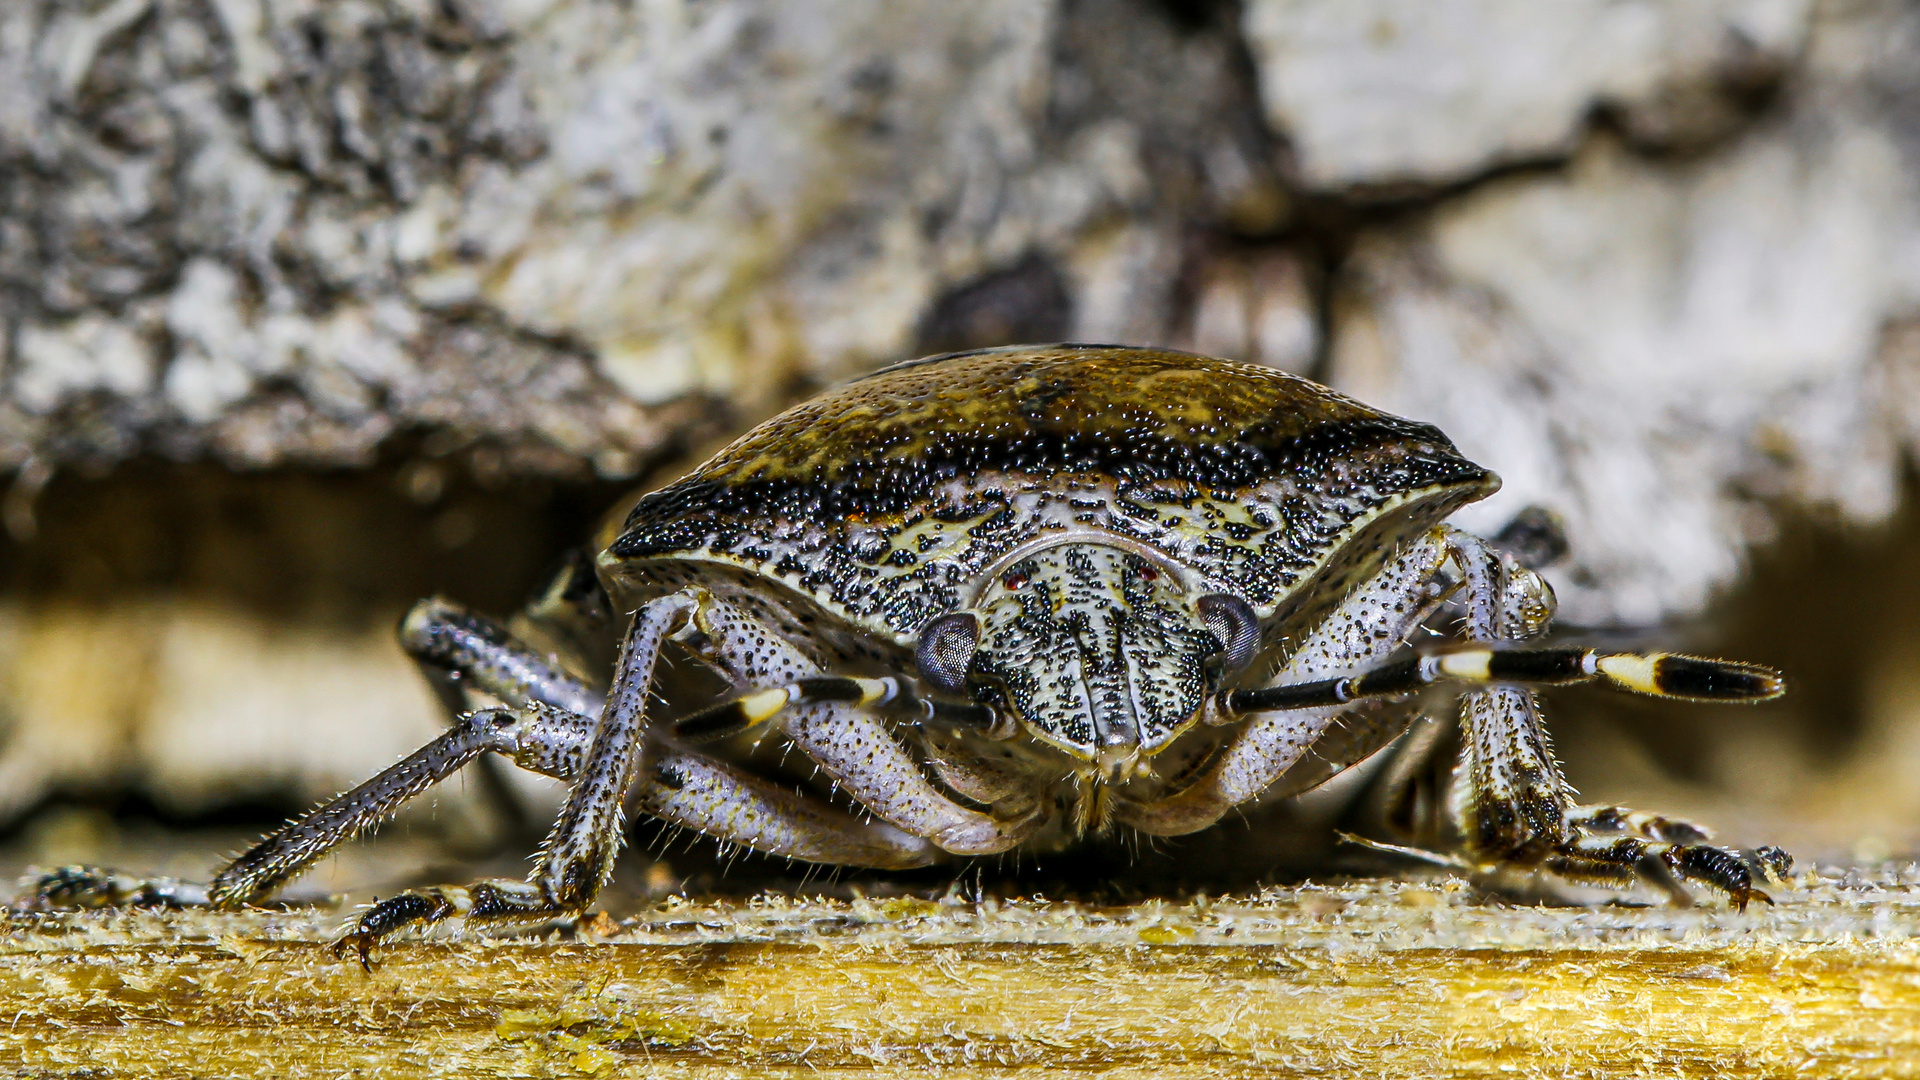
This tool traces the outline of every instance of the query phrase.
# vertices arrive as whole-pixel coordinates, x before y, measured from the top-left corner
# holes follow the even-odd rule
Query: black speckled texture
[[[1403,504],[1405,534],[1498,487],[1495,476],[1468,460],[1435,428],[1379,412],[1316,384],[1277,370],[1169,351],[1102,346],[1046,346],[952,354],[898,365],[800,405],[753,429],[686,478],[640,501],[605,557],[612,576],[644,595],[661,590],[660,559],[728,564],[779,580],[869,634],[905,645],[926,621],[961,604],[978,575],[1009,553],[1048,534],[1107,533],[1151,547],[1269,615],[1340,556],[1371,567],[1378,558],[1341,549],[1386,508]]]

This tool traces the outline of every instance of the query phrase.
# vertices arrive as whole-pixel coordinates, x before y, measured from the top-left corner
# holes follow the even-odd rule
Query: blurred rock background
[[[1168,344],[1304,372],[1384,407],[1438,423],[1508,485],[1460,521],[1491,532],[1532,504],[1564,520],[1574,553],[1550,572],[1568,624],[1594,634],[1714,650],[1786,666],[1797,693],[1761,710],[1678,709],[1572,690],[1550,703],[1562,756],[1588,796],[1700,815],[1740,842],[1779,841],[1821,857],[1875,858],[1920,848],[1920,522],[1902,508],[1920,428],[1920,7],[1889,0],[990,0],[964,4],[742,0],[19,0],[0,6],[0,463],[10,476],[0,546],[0,818],[20,859],[126,858],[127,829],[224,826],[237,839],[382,767],[438,730],[433,701],[391,641],[391,625],[414,599],[437,591],[504,613],[606,506],[772,411],[834,381],[919,352],[1061,338]],[[409,817],[408,835],[478,850],[513,826],[479,778]]]

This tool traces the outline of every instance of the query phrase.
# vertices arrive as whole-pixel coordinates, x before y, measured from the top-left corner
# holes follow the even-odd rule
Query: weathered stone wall
[[[1642,627],[1698,612],[1786,522],[1807,516],[1869,526],[1893,514],[1920,413],[1920,10],[1894,0],[1202,0],[1005,0],[960,4],[489,0],[21,0],[0,6],[0,466],[17,473],[4,518],[16,539],[33,535],[33,497],[50,475],[156,455],[236,466],[363,466],[383,455],[494,477],[625,478],[825,383],[925,350],[1058,338],[1168,343],[1304,371],[1384,407],[1437,422],[1508,485],[1461,520],[1491,530],[1534,503],[1566,521],[1574,555],[1550,572],[1571,622]],[[0,758],[0,816],[79,776],[126,776],[157,791],[190,792],[203,759],[147,751],[142,716],[255,716],[270,684],[297,714],[352,726],[348,675],[239,678],[185,657],[192,638],[228,665],[253,663],[245,641],[301,631],[281,613],[192,607],[153,591],[63,622],[42,599],[19,609],[0,659],[17,734],[77,716],[111,717],[97,740],[19,734]],[[91,634],[144,640],[199,697],[152,691],[83,708],[52,690],[42,645],[78,664]],[[374,642],[401,598],[383,597],[330,656],[414,703],[381,730],[413,736],[434,723],[397,654]],[[396,736],[280,751],[300,793],[329,790],[392,758]],[[201,769],[218,787],[265,766],[245,755]]]
[[[1700,608],[1783,501],[1875,521],[1891,508],[1910,392],[1898,326],[1916,305],[1913,15],[1903,4],[1805,0],[1415,4],[1250,0],[1242,6],[1115,2],[892,5],[303,2],[294,0],[13,3],[0,17],[0,314],[8,344],[0,459],[34,483],[49,468],[152,452],[245,464],[361,464],[398,431],[433,432],[436,447],[495,446],[511,470],[632,476],[715,400],[756,416],[802,390],[926,348],[1045,337],[1174,342],[1306,369],[1377,402],[1436,420],[1509,479],[1509,492],[1474,517],[1488,525],[1535,501],[1567,517],[1579,555],[1560,579],[1571,614],[1591,622],[1645,623]]]
[[[1537,501],[1566,515],[1578,555],[1557,584],[1575,617],[1640,624],[1699,609],[1712,590],[1736,577],[1746,545],[1769,538],[1779,512],[1815,508],[1853,522],[1881,522],[1895,507],[1901,460],[1911,437],[1912,361],[1902,328],[1920,301],[1920,191],[1915,177],[1916,14],[1906,5],[1725,4],[1567,5],[1594,9],[1551,79],[1536,81],[1524,106],[1500,35],[1485,38],[1484,82],[1447,72],[1380,103],[1364,92],[1369,64],[1340,70],[1347,84],[1282,85],[1266,96],[1276,122],[1291,117],[1302,132],[1302,172],[1352,183],[1483,175],[1386,229],[1362,230],[1336,284],[1331,376],[1343,389],[1435,420],[1507,479],[1507,492],[1467,520],[1491,525],[1512,506]],[[1257,20],[1275,66],[1303,46],[1276,22]],[[1329,132],[1345,125],[1364,137],[1335,151]],[[1348,27],[1354,52],[1369,55],[1360,30]],[[1489,176],[1503,162],[1546,163]],[[1393,54],[1411,48],[1397,37],[1377,50]]]
[[[1230,212],[1272,226],[1283,196],[1230,26],[1186,26],[1146,3],[1059,6],[1022,0],[956,5],[884,4],[324,3],[295,0],[147,0],[104,4],[25,2],[0,12],[0,155],[9,376],[0,426],[0,463],[211,453],[236,464],[363,462],[391,433],[412,427],[504,444],[525,457],[515,467],[629,475],[686,420],[670,403],[701,394],[764,411],[805,382],[835,379],[935,343],[990,332],[1141,340],[1163,334],[1188,227]]]

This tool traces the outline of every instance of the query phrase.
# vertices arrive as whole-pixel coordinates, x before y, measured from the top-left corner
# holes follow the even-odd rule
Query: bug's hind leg
[[[1577,813],[1569,816],[1568,837],[1538,863],[1542,868],[1563,879],[1625,888],[1641,881],[1659,887],[1679,906],[1691,906],[1692,898],[1684,884],[1692,882],[1724,893],[1736,908],[1743,909],[1753,900],[1771,903],[1771,897],[1758,886],[1761,881],[1783,879],[1793,866],[1792,856],[1780,848],[1734,849],[1707,844],[1699,830],[1683,829],[1677,832],[1703,838],[1681,841],[1662,839],[1635,832],[1590,832],[1575,820]]]
[[[603,702],[602,695],[583,679],[570,672],[558,657],[526,645],[499,623],[438,597],[418,602],[399,625],[399,640],[455,716],[468,710],[464,692],[469,686],[511,706],[536,701],[584,715],[598,715]]]
[[[230,908],[261,902],[338,845],[378,825],[410,800],[490,751],[512,756],[524,767],[551,775],[562,774],[569,759],[577,758],[593,720],[535,701],[525,706],[481,709],[459,715],[446,732],[362,784],[293,819],[234,860],[206,886],[128,876],[92,868],[67,867],[41,877],[15,907],[44,908],[127,906],[212,906]]]
[[[608,603],[585,552],[575,551],[566,555],[540,592],[505,625],[437,596],[416,603],[399,625],[397,637],[452,719],[473,708],[496,701],[516,707],[535,700],[580,714],[597,715],[603,696],[585,672],[610,670],[612,657],[601,657],[595,647],[605,635]],[[501,833],[521,834],[532,824],[527,802],[532,792],[515,784],[500,762],[482,756],[475,766],[487,804],[498,818],[479,829],[487,848],[495,846]],[[476,700],[468,691],[477,691],[485,697]]]

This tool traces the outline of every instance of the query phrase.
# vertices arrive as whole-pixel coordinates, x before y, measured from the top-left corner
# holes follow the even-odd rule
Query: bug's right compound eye
[[[958,612],[939,617],[928,623],[921,633],[916,653],[917,664],[924,678],[938,689],[954,694],[964,694],[967,674],[978,645],[979,627],[977,618],[969,612]]]
[[[1257,616],[1246,602],[1230,594],[1216,593],[1201,597],[1196,604],[1205,626],[1223,643],[1222,658],[1225,669],[1229,672],[1237,671],[1253,660],[1260,643],[1260,628]]]

